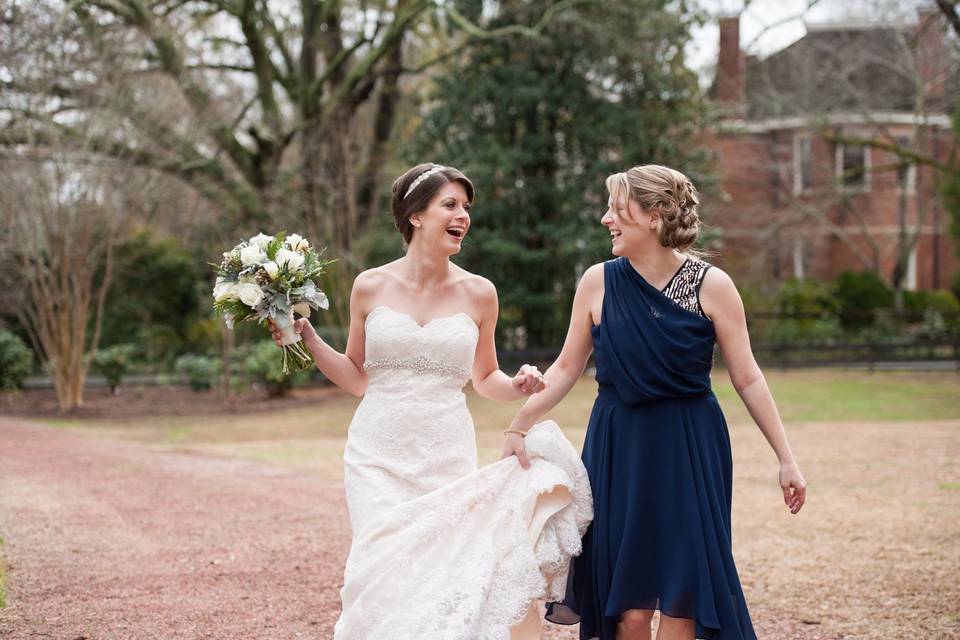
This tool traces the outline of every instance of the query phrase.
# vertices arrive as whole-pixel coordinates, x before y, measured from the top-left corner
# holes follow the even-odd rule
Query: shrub
[[[203,391],[211,389],[217,381],[220,374],[221,364],[218,358],[207,356],[191,354],[179,356],[174,367],[176,371],[187,376],[190,388],[195,391]]]
[[[110,388],[111,394],[115,394],[124,377],[129,371],[135,352],[135,346],[128,344],[120,344],[98,350],[94,355],[91,365],[94,371],[105,377]]]
[[[270,397],[284,397],[293,386],[305,383],[310,378],[310,371],[297,371],[288,376],[283,374],[282,367],[281,350],[271,341],[261,341],[243,348],[238,355],[238,360],[241,364],[242,369],[255,381],[263,384]]]
[[[20,338],[10,331],[0,329],[0,390],[15,390],[21,388],[25,379],[29,376],[33,362],[33,354]]]
[[[787,281],[782,285],[775,298],[775,312],[781,316],[807,316],[815,318],[824,318],[833,316],[838,310],[838,303],[832,289],[828,284],[812,279],[793,279]]]
[[[950,291],[939,290],[935,291],[910,291],[904,292],[904,306],[910,320],[922,323],[919,329],[920,335],[934,339],[960,335],[960,302]]]
[[[830,344],[844,337],[844,332],[839,319],[831,317],[823,318],[779,318],[771,322],[766,328],[763,342],[782,345],[787,344]]]
[[[833,285],[834,293],[839,309],[839,315],[843,326],[847,329],[858,329],[873,324],[878,310],[891,308],[893,304],[893,293],[879,277],[872,273],[867,272],[857,273],[848,271],[840,274],[834,281]]]

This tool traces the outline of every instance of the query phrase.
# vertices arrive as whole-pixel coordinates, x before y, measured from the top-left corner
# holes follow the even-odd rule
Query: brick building
[[[832,278],[844,270],[873,271],[892,284],[899,254],[904,289],[948,288],[958,264],[949,232],[949,217],[937,201],[937,171],[927,165],[904,162],[903,155],[862,142],[870,140],[946,162],[954,148],[949,115],[958,95],[956,64],[945,41],[946,25],[934,10],[920,13],[915,25],[861,24],[808,25],[806,36],[762,60],[742,53],[738,18],[721,18],[719,60],[711,95],[725,116],[707,142],[716,155],[721,199],[707,211],[711,225],[721,232],[722,248],[716,262],[746,284],[762,285],[793,277]]]

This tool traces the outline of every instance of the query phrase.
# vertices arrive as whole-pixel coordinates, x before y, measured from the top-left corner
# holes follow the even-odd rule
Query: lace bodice
[[[422,326],[410,316],[386,306],[378,306],[369,313],[366,320],[365,364],[364,369],[368,372],[370,385],[376,387],[396,383],[396,372],[403,372],[403,378],[415,373],[421,384],[435,385],[439,382],[463,387],[470,378],[479,331],[476,324],[470,316],[462,312],[449,316],[435,318]]]

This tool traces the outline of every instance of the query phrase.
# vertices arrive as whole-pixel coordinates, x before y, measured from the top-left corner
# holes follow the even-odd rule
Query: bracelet
[[[513,433],[520,435],[525,438],[527,436],[527,432],[525,431],[520,430],[516,429],[507,429],[503,431],[504,435],[507,435]]]

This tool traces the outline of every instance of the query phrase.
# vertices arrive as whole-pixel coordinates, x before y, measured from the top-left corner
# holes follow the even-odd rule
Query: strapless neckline
[[[458,312],[451,315],[434,317],[424,324],[419,322],[409,314],[397,310],[385,305],[377,305],[368,313],[365,321],[365,325],[378,311],[387,311],[397,316],[407,319],[420,330],[424,330],[434,324],[459,318],[465,319],[478,335],[479,333],[479,327],[471,316],[464,312]]]

